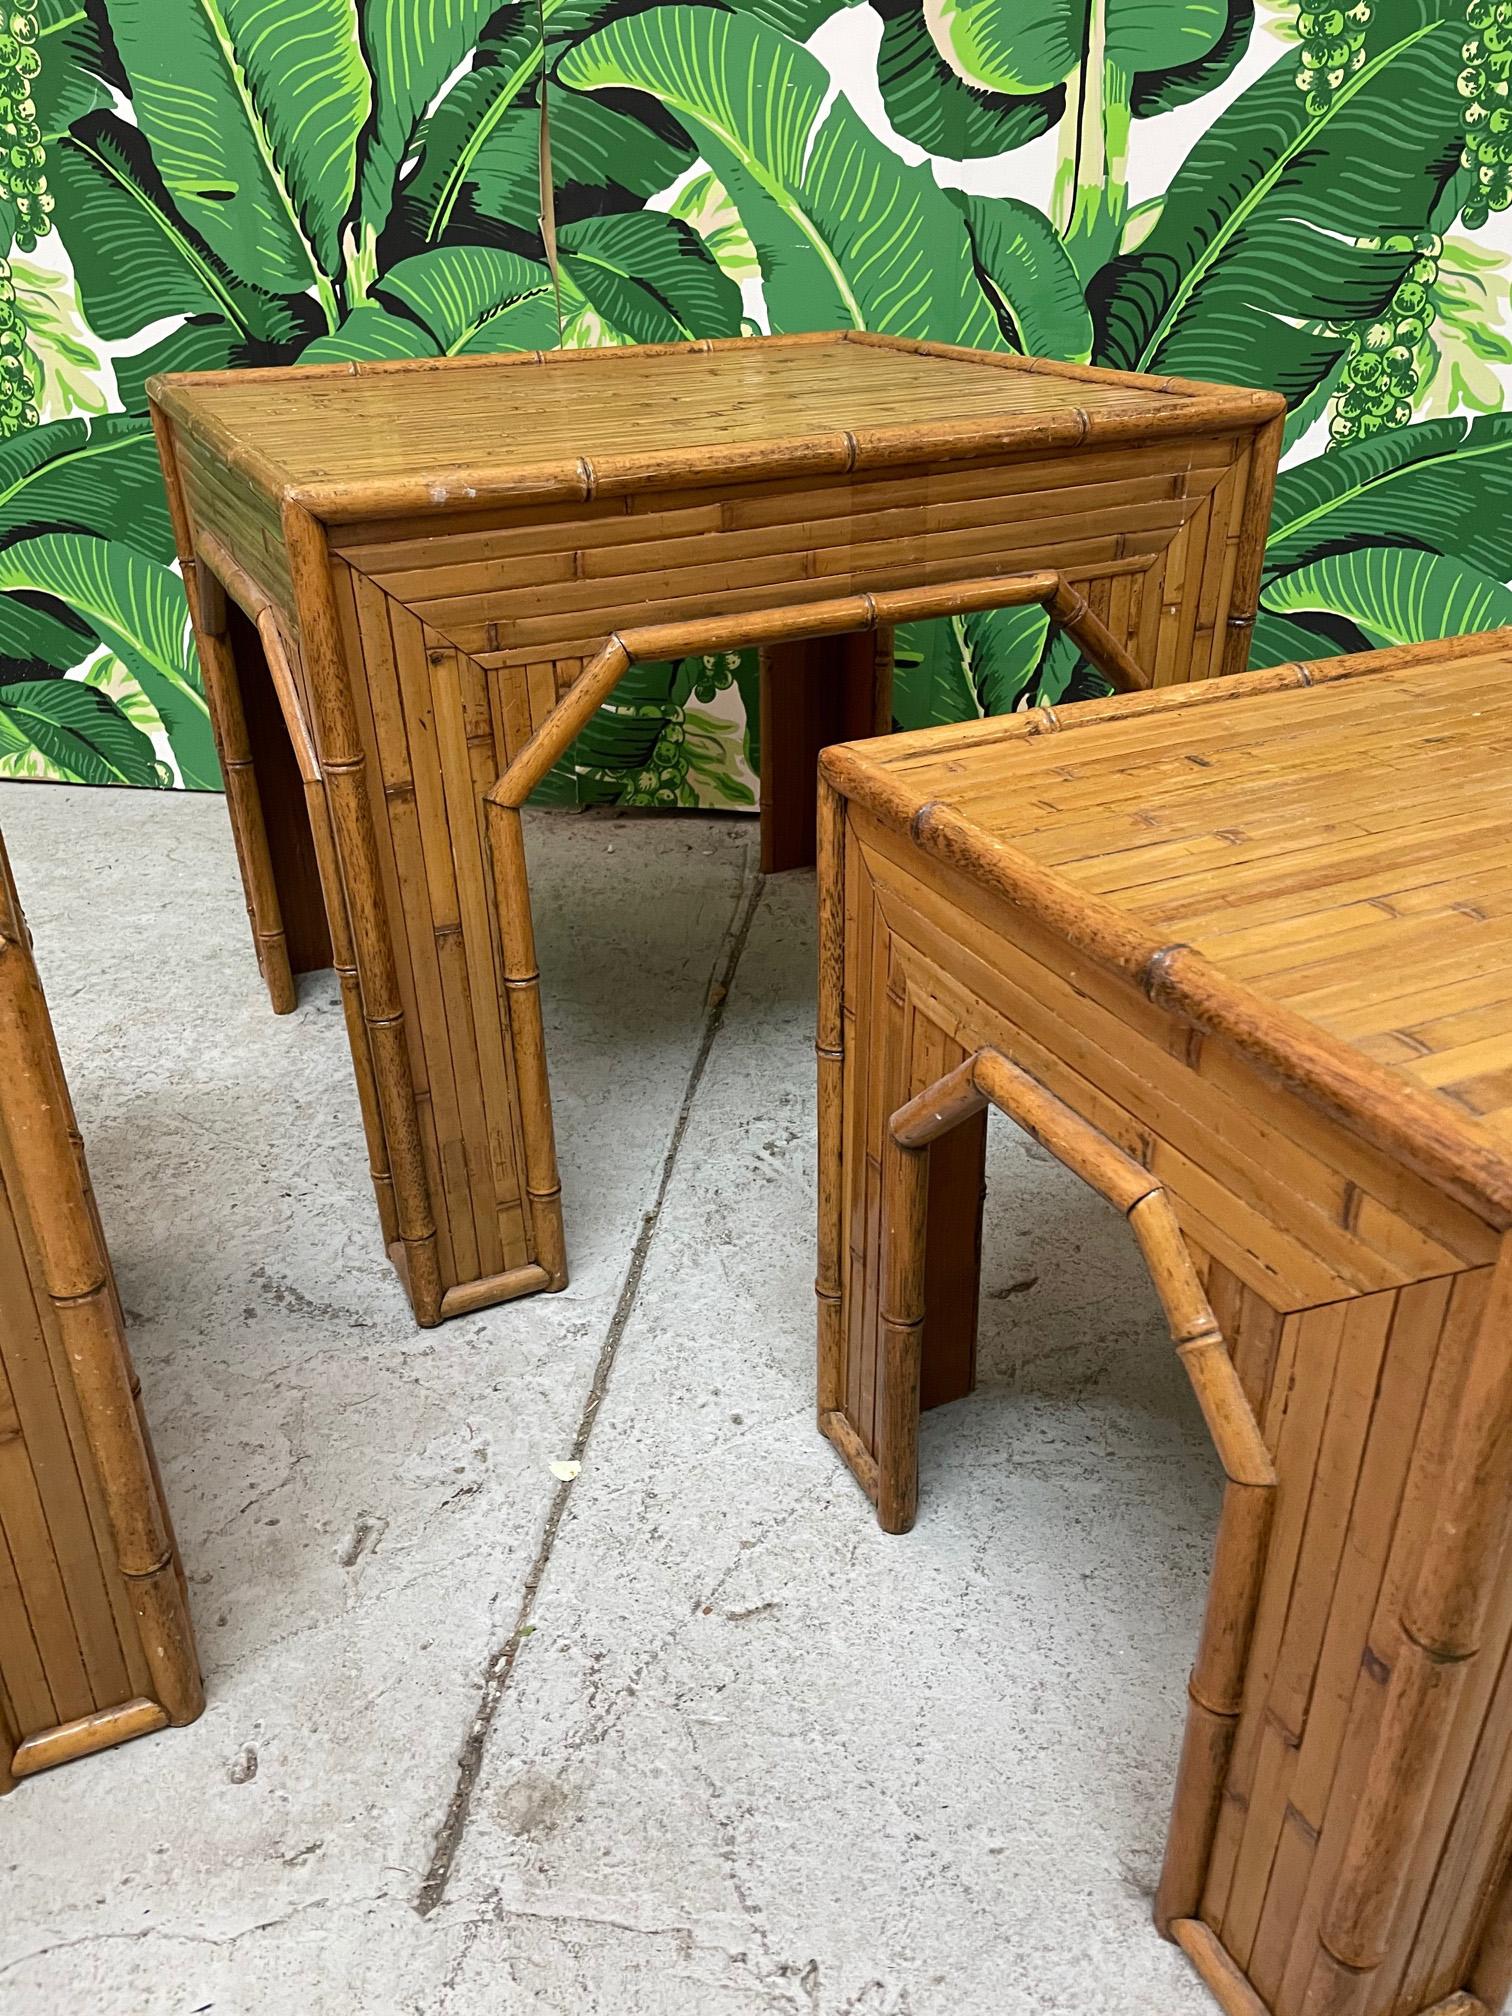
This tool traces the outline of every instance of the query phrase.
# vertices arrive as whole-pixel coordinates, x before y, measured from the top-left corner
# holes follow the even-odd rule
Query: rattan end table
[[[1049,571],[1062,615],[1085,608],[1102,633],[1157,685],[1243,668],[1282,424],[1278,397],[849,333],[675,346],[236,371],[154,379],[149,389],[256,943],[275,1008],[292,1007],[296,972],[333,963],[340,973],[384,1237],[423,1324],[567,1279],[518,806],[625,670],[627,628],[643,656],[703,635],[738,644],[769,638],[763,666],[763,861],[771,869],[812,861],[817,749],[891,725],[888,628],[845,610],[818,638],[793,619],[807,607]]]
[[[819,1420],[893,1531],[914,1520],[919,1404],[966,1390],[957,1307],[977,1294],[976,1272],[930,1221],[931,1157],[996,1106],[1028,1130],[1124,1214],[1145,1258],[1227,1480],[1156,1914],[1234,2016],[1497,2016],[1512,1981],[1512,1203],[1512,630],[830,749],[821,760]]]
[[[0,1793],[41,1770],[198,1716],[204,1703],[182,1573],[125,1339],[123,1320],[67,1087],[8,860],[0,842]]]

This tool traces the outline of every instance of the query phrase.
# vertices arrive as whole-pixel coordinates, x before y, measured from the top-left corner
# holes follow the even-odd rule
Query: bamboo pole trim
[[[102,1272],[100,1276],[92,1285],[82,1289],[67,1292],[49,1291],[51,1300],[57,1309],[62,1310],[92,1302],[103,1294],[109,1294],[110,1282],[108,1272]]]
[[[155,1563],[142,1568],[128,1568],[122,1564],[120,1572],[126,1581],[148,1580],[162,1573],[173,1564],[176,1558],[174,1549],[170,1545]]]
[[[1229,1957],[1209,1927],[1194,1916],[1175,1919],[1167,1928],[1168,1935],[1181,1949],[1198,1975],[1214,1996],[1226,2016],[1271,2016],[1269,2011],[1246,1978]]]
[[[612,632],[540,729],[536,730],[487,795],[489,804],[506,809],[519,808],[634,663],[702,654],[725,647],[728,636],[764,645],[892,627],[901,622],[972,611],[1043,604],[1051,621],[1071,633],[1100,671],[1126,691],[1150,686],[1150,676],[1114,638],[1059,572],[1047,569],[1020,575],[969,579],[922,589],[859,591],[849,596],[814,603],[776,606],[732,619],[717,617]]]
[[[879,1490],[878,1465],[840,1409],[821,1413],[819,1423],[821,1431],[838,1449],[866,1495],[875,1502]]]
[[[11,1757],[9,1769],[14,1778],[23,1778],[143,1735],[154,1733],[168,1726],[169,1716],[161,1704],[140,1697],[107,1711],[101,1711],[24,1738]]]

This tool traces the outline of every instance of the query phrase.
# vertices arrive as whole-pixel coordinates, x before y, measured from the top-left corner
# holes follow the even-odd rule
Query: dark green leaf
[[[277,363],[297,354],[307,337],[298,318],[290,314],[288,346],[249,342],[236,328],[219,316],[196,316],[181,323],[143,350],[113,358],[118,395],[128,413],[147,413],[146,381],[153,376],[168,372],[219,370],[234,366]]]
[[[60,620],[59,616],[20,595],[0,595],[0,658],[9,676],[28,675],[41,671],[64,673],[90,656],[97,642],[92,633],[71,621]]]
[[[111,102],[102,78],[108,62],[97,18],[78,0],[43,0],[35,9],[38,31],[36,45],[42,68],[30,87],[44,141],[48,146],[72,124]]]
[[[1346,77],[1320,112],[1295,85],[1295,58],[1276,63],[1229,106],[1200,139],[1177,173],[1155,228],[1135,252],[1109,262],[1090,289],[1101,360],[1128,368],[1279,388],[1294,405],[1333,367],[1343,342],[1319,325],[1357,321],[1381,311],[1412,256],[1374,248],[1384,233],[1425,228],[1445,184],[1455,172],[1462,138],[1456,87],[1463,27],[1442,17],[1424,22],[1400,4],[1376,9],[1381,27],[1364,67]]]
[[[57,221],[72,259],[86,313],[95,333],[108,341],[125,341],[164,316],[214,314],[249,333],[249,318],[243,313],[236,290],[225,280],[203,246],[176,219],[141,135],[109,115],[95,115],[49,152],[48,177],[57,199]]]
[[[340,265],[339,230],[355,186],[355,143],[370,111],[370,82],[358,45],[355,0],[179,0],[108,0],[113,41],[130,80],[133,109],[173,202],[230,271],[274,293],[300,292]]]
[[[364,227],[375,237],[388,220],[398,174],[423,113],[498,7],[498,0],[362,0],[361,35],[373,79],[376,118],[362,161],[360,210]]]
[[[1015,711],[1035,686],[1050,625],[1043,609],[1032,607],[975,612],[960,619],[968,674],[983,714],[1001,714]]]
[[[107,695],[77,680],[52,678],[0,685],[0,720],[14,735],[20,735],[69,778],[88,784],[117,784],[156,789],[159,778],[151,740],[133,725]]]
[[[739,335],[741,324],[740,289],[723,274],[693,228],[662,211],[640,211],[588,218],[559,230],[558,249],[562,270],[615,333],[638,343]]]
[[[972,86],[948,62],[935,43],[919,0],[876,0],[884,25],[878,60],[878,79],[889,120],[900,135],[931,153],[956,161],[1005,154],[1048,131],[1064,113],[1065,93],[1062,84],[1039,94],[1013,96]]]
[[[1272,572],[1296,566],[1349,542],[1411,543],[1457,556],[1501,577],[1512,571],[1512,415],[1492,414],[1470,421],[1458,418],[1410,426],[1345,445],[1284,472],[1278,480],[1266,562]]]
[[[1257,614],[1249,660],[1249,669],[1260,669],[1339,655],[1339,646],[1325,633],[1263,608]]]
[[[1092,325],[1076,270],[1047,217],[1032,205],[1009,197],[988,198],[951,192],[966,219],[979,279],[995,308],[1004,338],[1022,352],[1063,360],[1085,362],[1091,354]]]
[[[823,23],[834,15],[859,4],[862,0],[736,0],[734,10],[750,15],[777,29],[795,41],[806,42]]]
[[[219,774],[199,672],[188,639],[182,585],[172,571],[120,543],[71,533],[52,533],[11,545],[0,552],[0,591],[25,591],[54,597],[117,654],[151,701],[163,723],[186,786],[217,788]]]
[[[613,92],[607,100],[553,88],[548,99],[555,215],[562,225],[590,215],[630,208],[667,189],[695,160],[696,152],[677,123],[652,100]],[[480,200],[486,205],[496,202],[486,175],[480,179]]]
[[[1276,613],[1335,612],[1353,624],[1376,646],[1426,641],[1512,624],[1512,589],[1457,558],[1407,548],[1372,546],[1324,558],[1271,580],[1263,590],[1263,606]]]
[[[540,204],[538,88],[543,57],[539,18],[533,8],[509,13],[505,31],[480,43],[475,67],[458,78],[423,126],[415,169],[404,181],[395,219],[395,233],[404,246],[433,246],[458,225],[475,217],[506,224],[523,243],[538,244]]]
[[[1254,0],[1227,0],[1227,17],[1213,46],[1190,60],[1174,62],[1165,67],[1143,70],[1134,76],[1130,107],[1135,117],[1151,117],[1195,101],[1218,87],[1232,72],[1244,55],[1254,28]]]
[[[897,726],[906,731],[967,719],[981,711],[965,670],[959,632],[952,620],[900,625],[894,636],[895,659],[892,710]]]
[[[356,360],[365,361],[435,355],[439,346],[423,327],[408,317],[395,315],[375,303],[364,303],[355,308],[336,329],[314,338],[301,352],[300,362],[326,363]]]
[[[175,550],[153,435],[147,421],[114,414],[91,420],[62,420],[31,429],[0,444],[0,540],[6,543],[32,532],[70,530],[121,539],[163,562],[171,561]]]
[[[558,335],[554,289],[548,267],[499,248],[469,245],[441,247],[418,255],[392,268],[379,283],[379,292],[406,305],[427,327],[444,353],[554,348]]]
[[[861,327],[996,348],[1002,341],[975,274],[962,221],[925,168],[907,168],[861,121],[843,97],[832,99],[829,74],[817,58],[758,21],[706,8],[672,4],[620,19],[567,52],[557,71],[563,83],[581,91],[634,87],[661,101],[696,137],[709,164],[729,192],[758,250],[773,329]]]

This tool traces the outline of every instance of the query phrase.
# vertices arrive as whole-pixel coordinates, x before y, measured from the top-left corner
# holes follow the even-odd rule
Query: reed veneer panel
[[[226,782],[254,937],[274,1007],[289,1010],[322,942],[310,916],[329,912],[387,1246],[422,1321],[566,1281],[527,881],[516,810],[496,788],[536,749],[560,750],[623,670],[602,655],[616,635],[665,633],[667,656],[702,635],[763,647],[763,862],[774,869],[812,860],[816,754],[825,741],[890,727],[891,648],[873,598],[1040,579],[1054,615],[1143,682],[1170,684],[1238,670],[1246,658],[1282,419],[1274,396],[849,334],[553,354],[192,374],[153,381],[154,418]],[[936,1159],[937,1214],[973,1226],[976,1171],[965,1138]],[[274,759],[263,734],[270,681],[304,768]],[[802,615],[849,601],[852,619],[805,636]],[[964,1377],[974,1316],[962,1305],[953,1325]]]
[[[1227,1386],[1199,1392],[1229,1480],[1156,1914],[1228,2008],[1254,2016],[1486,2016],[1512,1985],[1512,1721],[1512,1328],[1512,911],[1501,888],[1512,798],[1512,633],[1504,632],[828,749],[821,762],[819,1419],[891,1529],[911,1523],[918,1493],[916,1431],[931,1362],[929,1159],[986,1097],[1003,1107],[1124,1211],[1152,1266],[1194,1381],[1227,1366]],[[1167,1243],[1140,1227],[1154,1191]],[[1260,1455],[1275,1478],[1272,1507],[1241,1494],[1264,1488]]]
[[[41,1769],[199,1715],[203,1700],[181,1571],[126,1344],[122,1317],[69,1096],[9,864],[0,841],[0,1596],[0,1792]]]

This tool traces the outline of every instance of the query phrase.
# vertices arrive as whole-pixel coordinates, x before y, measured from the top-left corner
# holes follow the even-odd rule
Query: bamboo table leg
[[[227,634],[242,710],[271,871],[281,917],[289,966],[294,974],[323,971],[333,964],[332,938],[305,789],[269,672],[266,655],[255,625],[234,601],[228,603]]]
[[[882,630],[765,646],[761,653],[761,866],[768,873],[814,864],[818,752],[826,745],[890,732],[893,654],[892,632]]]
[[[969,1119],[930,1151],[926,1203],[928,1235],[924,1288],[925,1309],[921,1367],[920,1407],[926,1411],[966,1396],[975,1388],[987,1126],[986,1112]]]
[[[67,1087],[9,867],[0,846],[0,1403],[0,1793],[24,1776],[201,1713],[203,1694],[178,1555],[126,1346],[124,1323]]]

